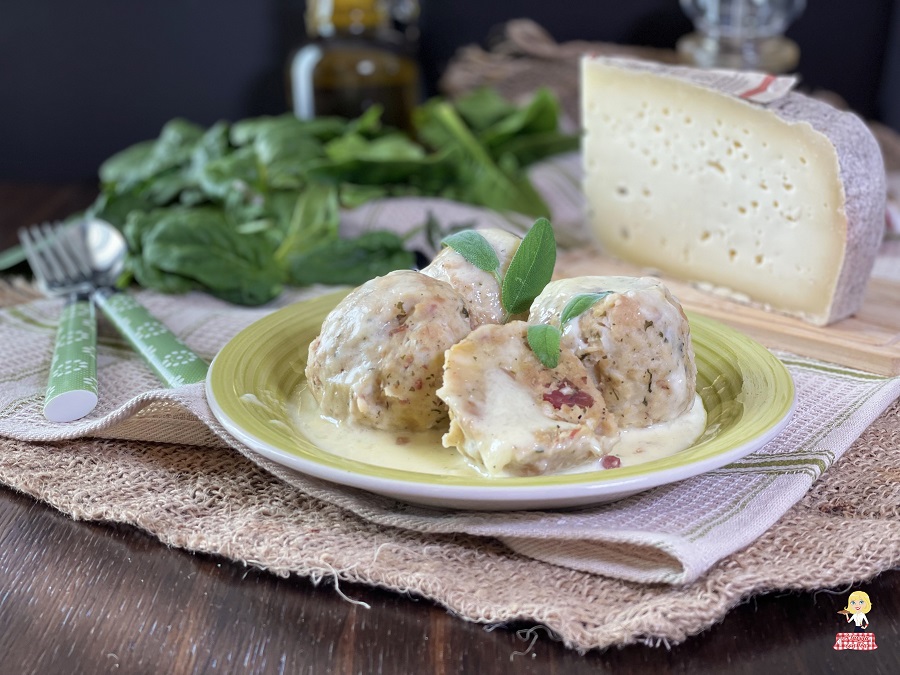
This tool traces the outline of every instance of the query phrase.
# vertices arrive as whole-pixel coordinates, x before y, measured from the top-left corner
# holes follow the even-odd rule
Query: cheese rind
[[[884,229],[885,181],[882,157],[873,135],[858,117],[794,92],[764,107],[714,90],[715,78],[705,71],[620,59],[585,57],[582,62],[584,186],[593,230],[603,248],[619,258],[707,287],[723,288],[732,297],[824,325],[853,314],[860,306]]]

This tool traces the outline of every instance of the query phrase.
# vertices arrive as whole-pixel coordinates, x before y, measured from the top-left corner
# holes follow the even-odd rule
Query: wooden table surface
[[[135,528],[112,524],[76,522],[44,504],[0,486],[0,673],[180,673],[427,674],[558,673],[562,674],[676,672],[707,673],[831,673],[857,671],[870,675],[900,673],[900,571],[887,572],[861,586],[878,605],[870,619],[880,648],[874,652],[833,651],[835,633],[843,629],[839,615],[849,589],[826,589],[813,593],[780,593],[756,597],[731,611],[721,623],[673,648],[637,646],[579,655],[525,624],[492,629],[458,619],[430,601],[343,582],[340,590],[350,598],[370,604],[370,610],[344,600],[329,582],[318,587],[303,578],[284,579],[223,559],[171,549]],[[94,185],[0,184],[0,250],[14,243],[16,228],[34,222],[66,216],[90,203],[97,191]]]

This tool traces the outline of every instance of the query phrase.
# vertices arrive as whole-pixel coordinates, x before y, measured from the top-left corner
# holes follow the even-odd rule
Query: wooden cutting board
[[[660,277],[687,310],[709,317],[736,328],[769,348],[782,350],[883,375],[900,376],[900,282],[875,278],[870,281],[863,307],[857,315],[825,327],[814,326],[797,319],[746,306],[716,295],[699,290],[687,283]],[[639,268],[589,251],[567,251],[559,253],[556,277],[567,277],[590,275],[621,275],[638,276],[643,273]]]

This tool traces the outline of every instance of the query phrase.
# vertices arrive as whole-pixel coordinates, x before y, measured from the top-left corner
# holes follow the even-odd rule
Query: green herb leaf
[[[527,341],[531,349],[543,365],[549,368],[554,368],[558,366],[560,355],[560,343],[561,335],[559,330],[554,326],[543,324],[536,324],[528,327],[527,334]]]
[[[396,242],[374,237],[342,244],[338,228],[340,209],[352,208],[373,199],[397,196],[433,196],[541,218],[550,211],[524,169],[532,161],[573,148],[580,139],[558,131],[559,104],[550,92],[539,92],[528,105],[513,104],[488,88],[453,101],[435,97],[415,109],[416,136],[407,137],[382,124],[380,106],[372,106],[356,120],[332,117],[301,120],[291,113],[218,123],[206,128],[177,117],[166,124],[156,139],[133,145],[108,158],[100,168],[101,193],[86,214],[108,220],[125,232],[129,243],[128,274],[140,285],[169,293],[197,289],[240,303],[266,303],[283,283],[300,283],[312,277],[329,276],[315,255],[342,256],[332,272],[340,279],[358,279],[397,267],[409,267],[410,254]],[[517,263],[518,272],[505,291],[523,311],[530,301],[529,289],[543,287],[527,260]],[[425,229],[433,243],[470,225],[458,222],[451,227]],[[493,253],[477,260],[502,284],[499,266]],[[16,264],[22,253],[15,248],[0,258],[0,267]],[[552,271],[554,256],[543,259]]]
[[[290,253],[306,251],[322,241],[336,238],[338,234],[339,217],[338,186],[323,184],[311,184],[304,191],[300,192],[282,240],[275,253],[275,262],[282,263]]]
[[[501,305],[510,314],[517,314],[527,311],[535,299],[551,279],[556,259],[556,246],[552,228],[547,218],[538,218],[526,234],[513,257],[503,279],[501,291]]]
[[[219,208],[202,208],[173,208],[161,209],[145,214],[133,214],[126,225],[126,238],[133,244],[130,269],[140,285],[166,292],[182,292],[196,288],[208,288],[213,295],[232,303],[257,306],[276,297],[282,291],[282,270],[272,264],[275,243],[263,232],[242,235]]]
[[[483,235],[473,230],[466,230],[451,235],[443,239],[441,243],[451,248],[458,253],[467,261],[482,270],[493,273],[499,273],[500,262],[493,248]]]
[[[289,255],[287,259],[287,282],[296,285],[306,285],[315,283],[356,285],[398,269],[411,269],[415,262],[415,256],[404,248],[404,240],[394,232],[376,230],[366,232],[352,239],[337,239],[321,243],[306,251]]]
[[[604,292],[579,294],[572,297],[566,305],[563,310],[560,317],[560,327],[562,327],[570,320],[575,318],[587,310],[597,302],[612,293],[611,291],[602,291]]]

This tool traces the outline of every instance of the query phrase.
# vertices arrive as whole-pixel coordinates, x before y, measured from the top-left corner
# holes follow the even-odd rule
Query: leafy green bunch
[[[129,248],[126,271],[141,286],[172,293],[200,289],[231,302],[250,305],[265,303],[280,294],[283,286],[315,283],[356,284],[392,270],[412,266],[415,259],[399,233],[375,230],[352,239],[341,239],[338,230],[340,211],[386,196],[437,196],[496,209],[544,217],[548,209],[523,172],[530,163],[577,147],[578,138],[558,132],[558,102],[548,91],[539,91],[527,106],[515,106],[487,88],[452,102],[435,97],[415,110],[416,138],[380,124],[381,109],[373,107],[357,119],[327,118],[300,120],[292,115],[254,118],[205,128],[178,118],[167,123],[158,138],[134,145],[111,157],[100,167],[101,193],[87,213],[111,222],[124,232]]]

